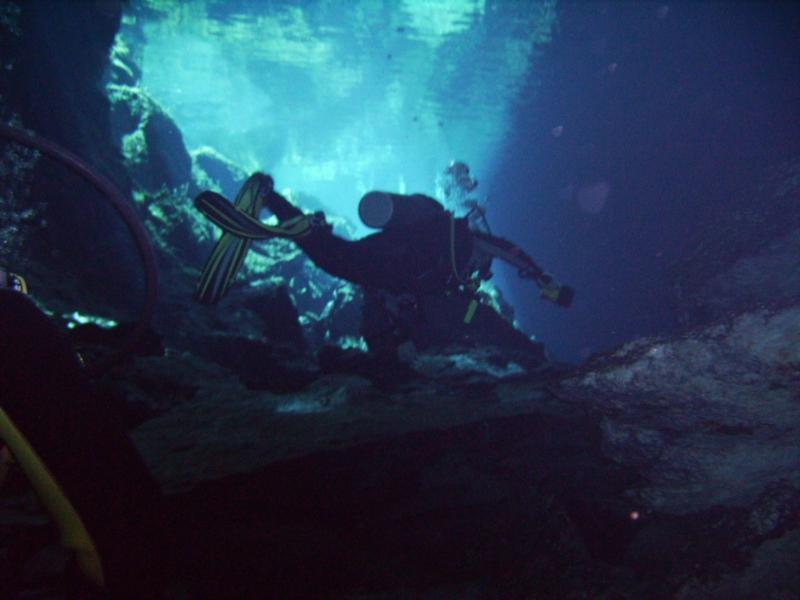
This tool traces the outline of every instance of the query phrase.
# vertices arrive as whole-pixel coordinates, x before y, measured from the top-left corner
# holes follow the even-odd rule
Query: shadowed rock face
[[[800,486],[797,466],[800,462],[800,306],[782,310],[745,313],[726,322],[700,329],[675,339],[645,339],[628,344],[606,356],[600,357],[562,384],[566,393],[600,418],[604,453],[620,464],[633,466],[648,482],[641,488],[630,492],[656,511],[683,514],[715,506],[742,506],[752,503],[769,485],[784,480]]]
[[[798,555],[796,529],[800,524],[800,482],[797,478],[799,406],[800,308],[757,311],[671,339],[644,339],[622,347],[572,371],[554,368],[536,373],[485,347],[415,356],[412,371],[380,387],[357,375],[327,374],[294,395],[250,391],[221,371],[210,371],[204,385],[136,429],[133,439],[169,494],[176,535],[191,547],[179,555],[202,589],[234,589],[245,595],[262,586],[287,597],[409,591],[421,594],[549,594],[553,597],[575,597],[587,592],[625,597],[754,597],[767,591],[796,590],[799,582],[785,558]],[[762,581],[768,561],[781,565],[772,583]],[[162,359],[147,358],[130,385]],[[183,363],[174,358],[172,374],[181,372]],[[209,571],[197,572],[196,564],[217,565]],[[197,374],[197,361],[185,365]],[[725,595],[739,585],[739,595]]]
[[[683,258],[671,267],[673,281],[672,298],[680,321],[686,325],[701,325],[717,320],[727,315],[759,307],[794,305],[800,298],[800,269],[798,263],[800,244],[800,159],[795,158],[768,169],[759,182],[741,193],[728,213],[722,216],[717,227],[704,233],[702,240],[689,244]]]

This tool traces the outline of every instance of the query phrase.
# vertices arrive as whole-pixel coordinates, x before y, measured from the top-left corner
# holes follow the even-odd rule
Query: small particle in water
[[[390,53],[388,54],[387,55],[387,60],[392,60],[392,58],[393,58],[391,53]]]
[[[403,26],[399,26],[396,28],[396,32],[400,33],[404,33],[406,30],[407,29]]]
[[[659,7],[656,13],[658,18],[662,20],[666,18],[668,15],[670,11],[670,6],[666,4],[664,4]]]
[[[564,129],[564,125],[559,125],[557,126],[556,126],[551,129],[551,133],[553,137],[560,137],[563,133]]]
[[[578,205],[583,212],[594,214],[600,213],[606,205],[607,199],[611,191],[611,185],[606,180],[601,180],[592,184],[586,185],[578,189],[575,194]]]
[[[614,62],[613,62],[608,65],[607,69],[609,73],[610,74],[614,74],[618,68],[618,63]]]
[[[629,515],[630,520],[635,521],[639,520],[640,516],[641,516],[639,512],[637,511],[631,511]]]
[[[438,121],[438,125],[439,127],[443,127],[444,125],[443,121]]]

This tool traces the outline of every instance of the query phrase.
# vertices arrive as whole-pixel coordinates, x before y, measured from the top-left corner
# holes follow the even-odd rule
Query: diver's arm
[[[474,233],[474,242],[477,251],[488,255],[494,258],[498,258],[516,268],[520,277],[526,279],[532,279],[541,290],[542,297],[564,307],[570,307],[574,294],[574,289],[570,287],[559,284],[551,275],[547,273],[529,256],[516,245],[502,238],[484,233]]]

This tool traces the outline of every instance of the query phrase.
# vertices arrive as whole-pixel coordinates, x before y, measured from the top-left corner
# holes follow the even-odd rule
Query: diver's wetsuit
[[[333,234],[330,227],[313,229],[308,235],[293,240],[317,266],[330,274],[366,288],[379,289],[395,294],[428,294],[444,291],[454,278],[451,253],[450,216],[443,210],[439,216],[410,225],[392,226],[358,240],[350,241]],[[464,276],[473,250],[473,238],[465,218],[456,218],[455,223],[455,261],[460,276]],[[302,211],[274,190],[264,198],[264,204],[281,222],[302,215]]]
[[[533,342],[489,306],[479,303],[468,327],[463,323],[472,295],[446,292],[453,290],[476,269],[486,277],[491,260],[476,262],[473,251],[477,240],[491,241],[494,246],[519,252],[513,244],[495,236],[470,231],[467,218],[456,218],[453,223],[456,268],[458,276],[454,273],[451,245],[451,216],[444,210],[439,214],[411,225],[392,226],[355,241],[346,240],[333,234],[330,227],[317,227],[304,237],[293,238],[295,242],[317,266],[334,276],[347,280],[364,288],[365,300],[362,310],[361,333],[373,354],[395,355],[398,344],[410,338],[420,348],[458,342],[465,343],[478,339],[527,351],[539,359],[544,357],[541,345]],[[304,214],[274,190],[264,198],[264,204],[281,222]],[[387,306],[385,293],[406,298],[391,311]]]

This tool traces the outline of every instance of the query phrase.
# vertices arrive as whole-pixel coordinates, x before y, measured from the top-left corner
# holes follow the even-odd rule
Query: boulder
[[[111,107],[112,133],[122,151],[126,167],[138,189],[152,193],[164,188],[171,189],[192,183],[192,161],[185,147],[182,134],[170,116],[140,88],[110,83],[106,88]]]
[[[243,169],[207,145],[191,152],[193,178],[198,188],[202,190],[211,190],[216,191],[232,201],[236,198],[238,192],[248,175]]]
[[[672,514],[688,514],[717,506],[738,507],[750,505],[770,486],[782,480],[800,487],[800,392],[800,306],[786,309],[753,311],[672,339],[640,339],[592,361],[562,383],[562,389],[575,402],[598,416],[603,439],[603,452],[608,458],[641,474],[645,479],[628,494],[646,508]]]
[[[702,240],[689,245],[684,257],[671,266],[673,282],[673,302],[681,322],[690,326],[712,322],[727,315],[763,306],[776,306],[796,303],[800,297],[800,271],[797,258],[800,245],[800,157],[769,169],[758,184],[745,192],[713,230],[704,231]]]

